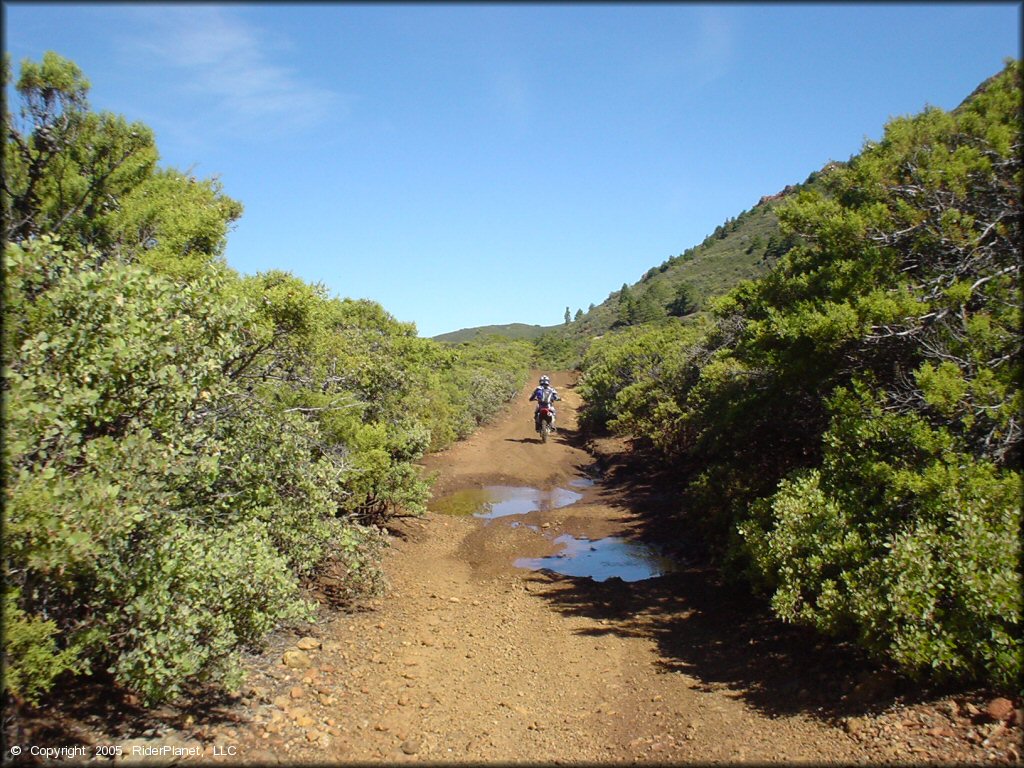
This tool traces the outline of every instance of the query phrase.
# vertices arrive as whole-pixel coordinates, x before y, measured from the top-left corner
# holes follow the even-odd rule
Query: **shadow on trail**
[[[658,665],[665,674],[680,672],[692,678],[691,687],[704,691],[727,690],[738,692],[749,705],[771,716],[806,713],[828,720],[873,709],[872,702],[842,697],[851,690],[856,674],[867,666],[855,653],[821,642],[809,631],[785,625],[764,611],[755,601],[718,582],[712,570],[691,567],[661,577],[629,583],[614,578],[603,582],[539,572],[529,578],[548,585],[535,591],[562,613],[585,616],[605,623],[581,634],[647,638],[654,641],[660,654]]]
[[[578,431],[559,427],[558,430],[551,434],[549,438],[549,442],[556,442],[565,444],[574,447],[581,447],[582,441],[577,432]],[[504,438],[504,442],[512,442],[524,444],[530,444],[543,445],[543,440],[539,437],[526,437],[524,438]]]
[[[772,717],[804,713],[826,721],[877,711],[892,703],[899,693],[907,700],[926,694],[876,667],[857,648],[824,638],[809,629],[787,624],[773,616],[765,602],[755,598],[744,588],[727,583],[692,542],[688,546],[682,520],[671,514],[672,496],[657,479],[644,472],[622,472],[615,466],[599,490],[605,504],[623,510],[624,518],[637,521],[629,538],[651,544],[675,544],[673,554],[679,565],[675,572],[643,581],[627,582],[614,578],[601,582],[542,571],[526,577],[538,586],[530,591],[564,614],[584,616],[603,623],[583,634],[648,638],[656,644],[660,658],[657,663],[665,674],[682,673],[692,678],[691,687],[702,691],[730,690],[739,694],[748,705]],[[597,462],[601,470],[609,470],[607,463]],[[582,442],[580,435],[565,436]]]

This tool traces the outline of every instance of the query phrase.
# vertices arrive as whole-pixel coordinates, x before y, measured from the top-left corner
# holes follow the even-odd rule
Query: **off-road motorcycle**
[[[550,405],[541,403],[537,412],[536,420],[537,430],[541,437],[541,442],[546,443],[553,429],[553,423],[554,413]]]

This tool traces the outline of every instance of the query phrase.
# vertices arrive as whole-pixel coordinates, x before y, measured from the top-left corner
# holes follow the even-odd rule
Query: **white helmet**
[[[540,379],[540,385],[545,386],[545,385],[549,385],[550,383],[549,377],[545,375],[543,375]]]

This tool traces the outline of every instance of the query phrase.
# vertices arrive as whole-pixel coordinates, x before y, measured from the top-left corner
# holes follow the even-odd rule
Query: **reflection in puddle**
[[[485,519],[491,519],[513,515],[527,514],[536,511],[547,511],[571,505],[582,498],[582,494],[562,488],[545,491],[529,487],[495,486],[487,486],[482,488],[464,489],[434,502],[429,506],[432,511],[446,514],[461,515],[472,515]]]
[[[549,570],[566,576],[587,577],[600,582],[616,576],[626,582],[639,581],[659,576],[673,569],[673,563],[647,546],[615,537],[609,537],[594,541],[565,534],[553,540],[565,547],[558,555],[538,558],[520,558],[515,561],[516,567],[534,570]]]
[[[584,476],[571,480],[569,483],[570,486],[580,488],[589,488],[595,486],[596,480],[591,477]]]

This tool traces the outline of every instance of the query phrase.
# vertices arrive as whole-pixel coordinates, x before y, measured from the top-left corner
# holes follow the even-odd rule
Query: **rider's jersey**
[[[538,406],[542,403],[550,405],[552,402],[560,399],[555,389],[549,386],[538,386],[530,397],[529,401],[538,400]]]

